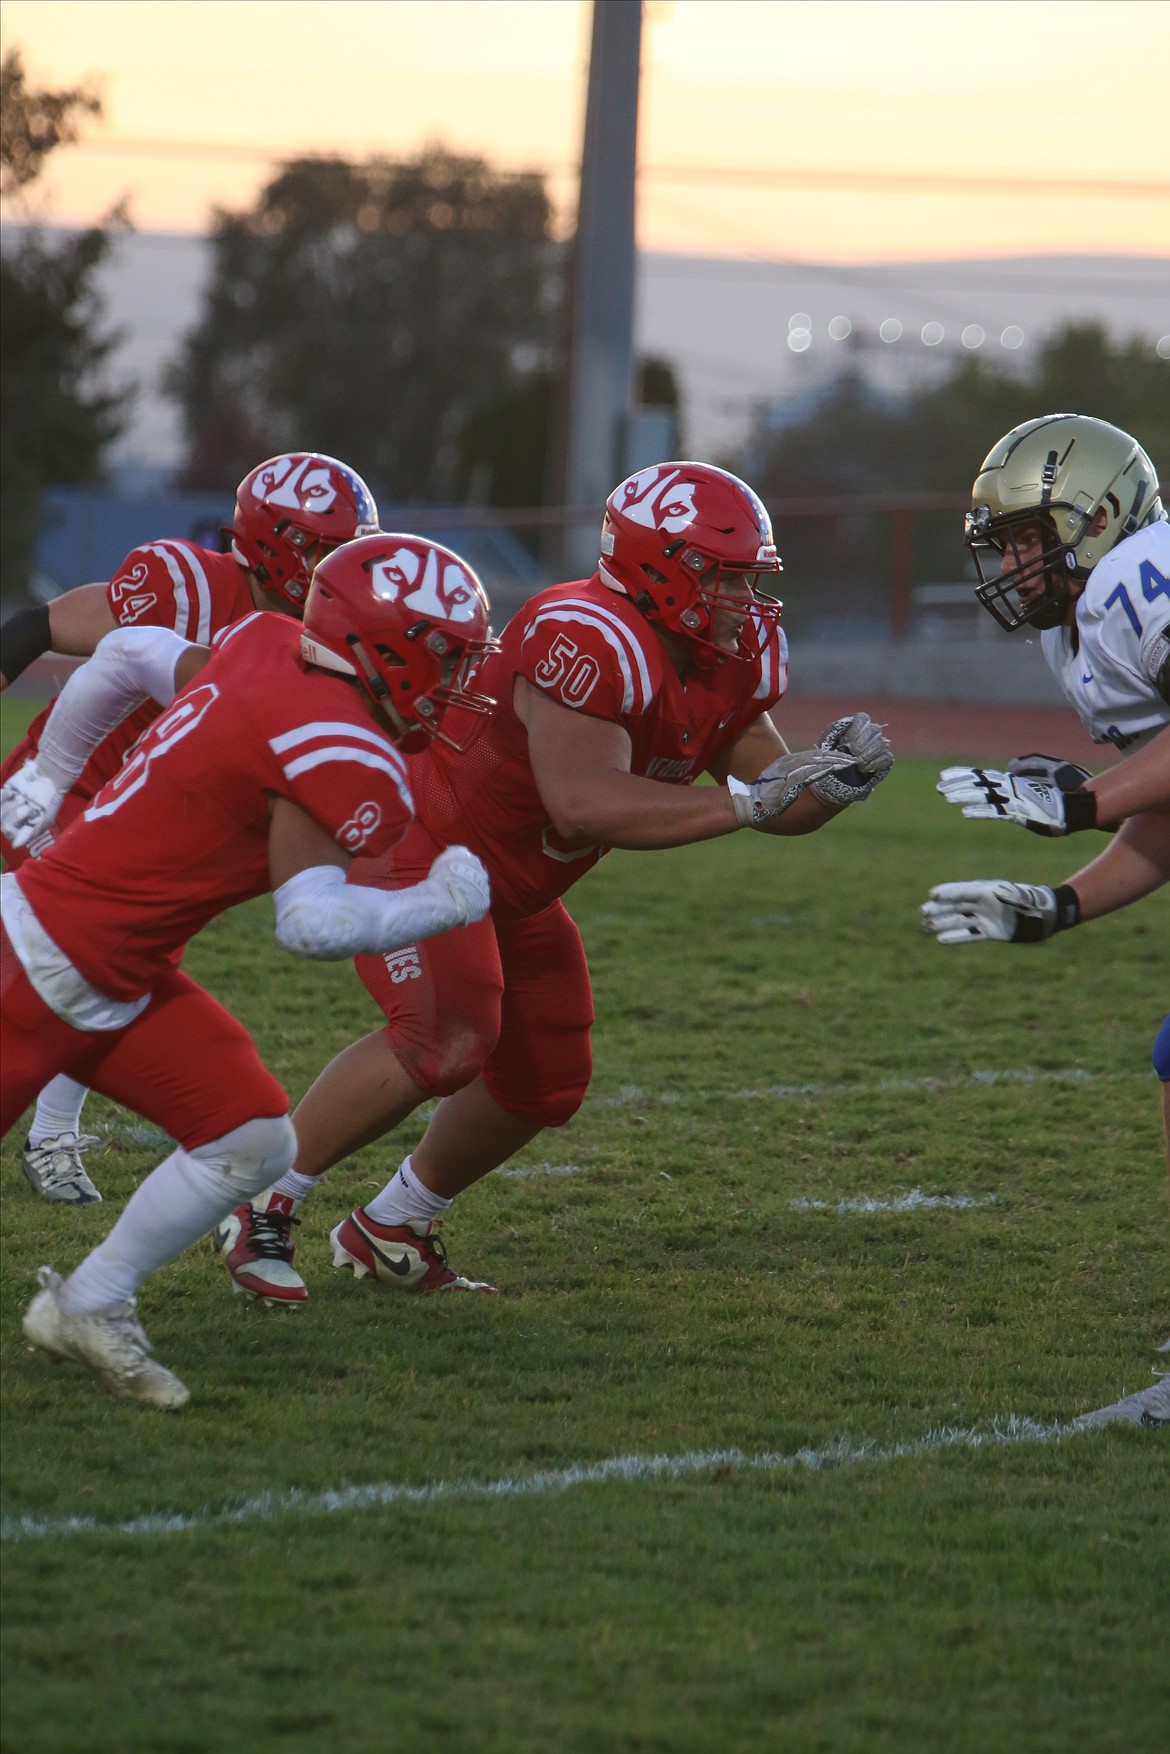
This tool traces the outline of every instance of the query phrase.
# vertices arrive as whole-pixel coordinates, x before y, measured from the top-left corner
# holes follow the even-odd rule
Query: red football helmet
[[[451,705],[477,715],[491,712],[497,703],[491,697],[469,691],[468,684],[483,655],[500,648],[490,635],[488,598],[476,574],[458,555],[437,543],[409,534],[380,533],[355,540],[329,554],[316,568],[305,607],[301,645],[306,662],[358,678],[392,723],[399,747],[417,753],[432,737],[458,750],[466,747],[479,727],[474,723],[461,742],[444,732],[439,722]]]
[[[265,585],[298,609],[304,606],[315,565],[337,545],[378,530],[378,513],[372,494],[360,476],[339,461],[321,454],[296,452],[278,456],[259,465],[240,482],[231,532],[233,555]]]
[[[757,579],[782,571],[767,511],[753,490],[737,477],[717,467],[695,462],[667,462],[644,469],[622,482],[608,498],[601,542],[600,577],[613,588],[623,590],[645,615],[694,643],[696,660],[707,667],[729,656],[750,657],[757,653],[768,631],[779,619],[780,602],[758,592]],[[738,647],[734,653],[714,625],[721,610],[732,629],[739,620]]]

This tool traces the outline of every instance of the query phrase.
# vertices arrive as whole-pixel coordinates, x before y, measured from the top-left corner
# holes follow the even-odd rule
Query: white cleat
[[[1082,1415],[1072,1423],[1079,1428],[1103,1426],[1118,1423],[1126,1423],[1147,1428],[1170,1426],[1170,1373],[1149,1387],[1130,1395],[1115,1403]]]
[[[232,1281],[234,1291],[273,1307],[296,1308],[308,1299],[308,1288],[293,1266],[295,1249],[291,1228],[299,1222],[292,1214],[292,1199],[269,1189],[266,1193],[236,1208],[211,1233],[212,1248],[222,1257]]]
[[[163,1410],[177,1410],[189,1400],[189,1391],[180,1379],[150,1356],[150,1342],[136,1318],[133,1298],[93,1313],[71,1314],[62,1307],[60,1299],[61,1279],[51,1268],[42,1265],[37,1275],[41,1288],[23,1316],[22,1327],[31,1350],[42,1350],[55,1362],[68,1359],[86,1366],[115,1398],[146,1403]]]
[[[81,1155],[102,1143],[98,1136],[67,1131],[34,1144],[29,1140],[23,1148],[22,1161],[25,1175],[35,1192],[46,1201],[76,1205],[102,1202],[102,1195],[85,1170]]]

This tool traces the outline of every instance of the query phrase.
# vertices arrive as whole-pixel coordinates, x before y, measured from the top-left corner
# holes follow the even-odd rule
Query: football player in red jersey
[[[65,687],[46,726],[41,752],[54,764],[52,786],[13,781],[0,795],[8,836],[18,843],[41,831],[98,737],[147,692],[164,708],[127,762],[43,855],[0,879],[3,1012],[0,1123],[7,1132],[48,1075],[65,1070],[145,1116],[179,1142],[135,1193],[108,1236],[64,1283],[47,1267],[23,1321],[27,1339],[50,1355],[86,1363],[115,1395],[170,1409],[188,1399],[183,1383],[154,1361],[133,1310],[138,1284],[291,1167],[296,1146],[286,1098],[243,1026],[176,966],[175,952],[204,924],[234,904],[272,890],[278,941],[293,953],[324,959],[391,952],[485,916],[489,883],[479,860],[459,846],[442,851],[419,882],[389,892],[345,883],[351,856],[386,852],[408,828],[414,813],[402,749],[427,739],[450,705],[485,706],[462,690],[471,665],[490,647],[487,600],[474,574],[450,551],[418,538],[378,534],[343,546],[317,566],[301,626],[286,618],[255,614],[227,630],[210,656],[163,629],[119,629]]]
[[[88,657],[104,635],[123,625],[168,627],[194,643],[206,645],[223,629],[259,608],[300,617],[315,563],[339,544],[378,529],[377,507],[365,482],[346,465],[322,454],[298,452],[272,458],[251,471],[238,486],[228,555],[181,540],[160,540],[131,550],[107,584],[86,585],[62,595],[47,605],[21,610],[3,626],[3,687],[45,651]],[[102,1198],[84,1166],[83,1153],[100,1142],[80,1129],[86,1089],[63,1074],[40,1095],[23,1154],[24,1173],[35,1191],[48,1200],[74,1204],[92,1203]],[[101,743],[63,803],[56,824],[61,830],[118,770],[126,753],[160,709],[146,701]],[[0,785],[35,756],[49,711],[45,708],[0,768]],[[29,855],[0,838],[0,848],[11,871]]]
[[[500,704],[486,729],[459,760],[437,744],[410,763],[418,819],[393,850],[355,862],[354,879],[393,888],[415,881],[456,833],[481,857],[493,880],[492,915],[454,938],[357,960],[359,974],[387,1016],[386,1027],[349,1046],[324,1070],[297,1108],[298,1160],[275,1190],[293,1209],[330,1165],[385,1133],[430,1096],[442,1099],[422,1138],[383,1192],[332,1232],[334,1263],[390,1286],[422,1291],[493,1288],[457,1275],[447,1263],[432,1224],[457,1195],[550,1126],[563,1125],[577,1111],[590,1079],[591,991],[581,939],[559,897],[613,846],[646,850],[678,846],[750,828],[781,835],[809,833],[873,790],[893,759],[879,728],[862,713],[829,727],[816,750],[789,754],[768,714],[787,684],[787,650],[776,601],[760,592],[780,570],[767,511],[750,487],[719,468],[672,462],[643,470],[620,485],[608,500],[595,576],[538,592],[508,625],[479,682]],[[225,1259],[237,1287],[278,1300],[307,1295],[249,1245],[257,1214],[241,1206],[220,1233]],[[691,786],[706,771],[717,785]]]

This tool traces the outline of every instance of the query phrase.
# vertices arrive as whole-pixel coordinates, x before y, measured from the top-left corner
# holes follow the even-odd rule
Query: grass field
[[[456,1203],[445,1228],[453,1264],[502,1287],[498,1299],[394,1300],[329,1269],[326,1237],[337,1216],[380,1186],[420,1126],[341,1167],[304,1211],[297,1252],[312,1301],[291,1316],[244,1304],[209,1251],[197,1249],[146,1286],[140,1308],[159,1355],[191,1385],[191,1406],[171,1419],[108,1402],[83,1375],[24,1352],[18,1322],[39,1262],[72,1267],[161,1152],[122,1112],[94,1100],[86,1117],[110,1142],[92,1168],[108,1203],[76,1213],[34,1201],[21,1178],[16,1132],[3,1147],[5,1749],[155,1754],[228,1750],[611,1751],[1163,1750],[1170,1720],[1170,1448],[1165,1431],[1067,1429],[1074,1415],[1144,1384],[1170,1323],[1167,1199],[1150,1043],[1164,1010],[1170,894],[1042,947],[944,950],[916,932],[916,908],[931,882],[968,875],[1058,881],[1094,843],[1051,845],[996,825],[966,824],[931,792],[937,763],[903,762],[874,800],[807,842],[746,836],[672,854],[614,855],[572,893],[597,989],[596,1080],[581,1115]],[[350,968],[305,966],[276,950],[266,902],[221,921],[192,947],[187,966],[245,1019],[295,1098],[333,1052],[376,1020]]]

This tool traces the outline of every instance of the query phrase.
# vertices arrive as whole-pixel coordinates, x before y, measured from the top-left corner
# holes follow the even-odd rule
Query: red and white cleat
[[[413,1222],[398,1226],[386,1226],[372,1219],[363,1208],[357,1208],[330,1233],[334,1268],[352,1267],[355,1280],[370,1276],[383,1285],[420,1294],[450,1291],[468,1291],[494,1295],[497,1288],[485,1282],[472,1281],[454,1272],[448,1264],[445,1247],[432,1222]]]
[[[306,1302],[309,1290],[292,1265],[295,1248],[290,1231],[297,1220],[292,1216],[292,1198],[270,1190],[252,1203],[239,1206],[211,1232],[211,1244],[224,1260],[235,1292],[261,1300],[269,1306],[292,1307]]]

